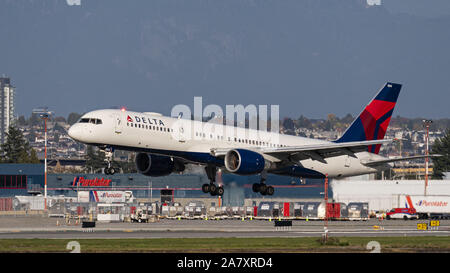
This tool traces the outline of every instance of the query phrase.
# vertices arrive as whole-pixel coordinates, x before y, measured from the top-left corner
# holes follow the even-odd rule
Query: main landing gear
[[[222,186],[217,186],[215,183],[217,168],[216,166],[208,166],[204,168],[206,172],[209,180],[210,180],[210,184],[203,184],[202,187],[202,191],[205,193],[210,193],[211,196],[217,196],[215,195],[221,196],[224,194],[224,190]]]
[[[253,192],[257,193],[259,192],[262,196],[267,195],[272,196],[274,193],[274,189],[272,186],[268,186],[265,184],[266,178],[266,174],[264,173],[262,174],[261,175],[261,179],[260,183],[254,183],[252,187]]]

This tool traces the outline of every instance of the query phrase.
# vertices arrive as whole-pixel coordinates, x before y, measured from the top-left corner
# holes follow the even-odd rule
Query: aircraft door
[[[123,123],[119,115],[114,115],[113,117],[115,125],[114,126],[115,133],[118,134],[122,133],[122,123]]]
[[[186,126],[183,124],[185,123],[184,120],[180,119],[178,119],[173,125],[172,127],[173,129],[172,137],[178,141],[182,143],[186,142],[187,137],[186,137],[188,132]]]

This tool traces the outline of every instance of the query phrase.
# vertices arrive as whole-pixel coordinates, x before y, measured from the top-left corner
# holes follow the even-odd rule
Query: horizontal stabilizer
[[[422,158],[426,158],[427,156],[425,155],[415,155],[417,156],[400,157],[383,159],[379,160],[373,160],[361,161],[361,163],[367,166],[371,166],[378,165],[395,162],[400,161],[410,160]],[[428,157],[432,158],[435,157],[439,157],[443,156],[438,154],[434,154],[432,155],[428,155]]]

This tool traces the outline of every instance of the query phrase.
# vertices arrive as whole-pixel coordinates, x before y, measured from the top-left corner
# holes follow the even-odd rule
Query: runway
[[[29,217],[9,218],[2,217],[0,224],[0,239],[10,239],[17,238],[28,239],[32,238],[47,239],[115,239],[138,238],[234,238],[273,237],[320,237],[324,232],[324,221],[292,221],[292,227],[286,228],[276,228],[273,221],[261,220],[171,220],[166,219],[153,223],[96,223],[96,227],[91,229],[82,228],[81,225],[63,225],[63,219],[36,217]],[[430,222],[425,220],[388,220],[381,221],[372,219],[367,221],[330,221],[327,228],[329,236],[350,237],[428,236],[450,236],[450,220],[441,220],[439,229],[431,230],[417,230],[417,224]]]

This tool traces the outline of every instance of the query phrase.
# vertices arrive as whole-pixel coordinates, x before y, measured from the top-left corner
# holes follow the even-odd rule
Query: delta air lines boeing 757
[[[205,122],[163,116],[157,113],[147,112],[134,112],[123,109],[110,109],[98,110],[86,113],[68,131],[69,136],[75,140],[90,145],[95,145],[103,149],[117,149],[137,152],[135,160],[137,169],[141,174],[149,176],[162,176],[184,171],[186,164],[195,164],[204,166],[210,183],[202,186],[203,192],[213,195],[223,195],[224,188],[215,184],[216,173],[219,168],[225,171],[239,175],[252,175],[259,174],[261,178],[260,183],[253,184],[253,191],[266,195],[274,195],[274,187],[266,185],[267,173],[303,178],[324,178],[326,173],[330,179],[373,173],[393,167],[393,162],[403,160],[425,157],[421,155],[408,157],[388,158],[379,155],[381,144],[393,142],[384,138],[401,88],[400,84],[386,83],[339,139],[332,141],[327,141],[267,132],[218,124],[206,126]],[[104,172],[110,174],[115,171],[108,165]]]

